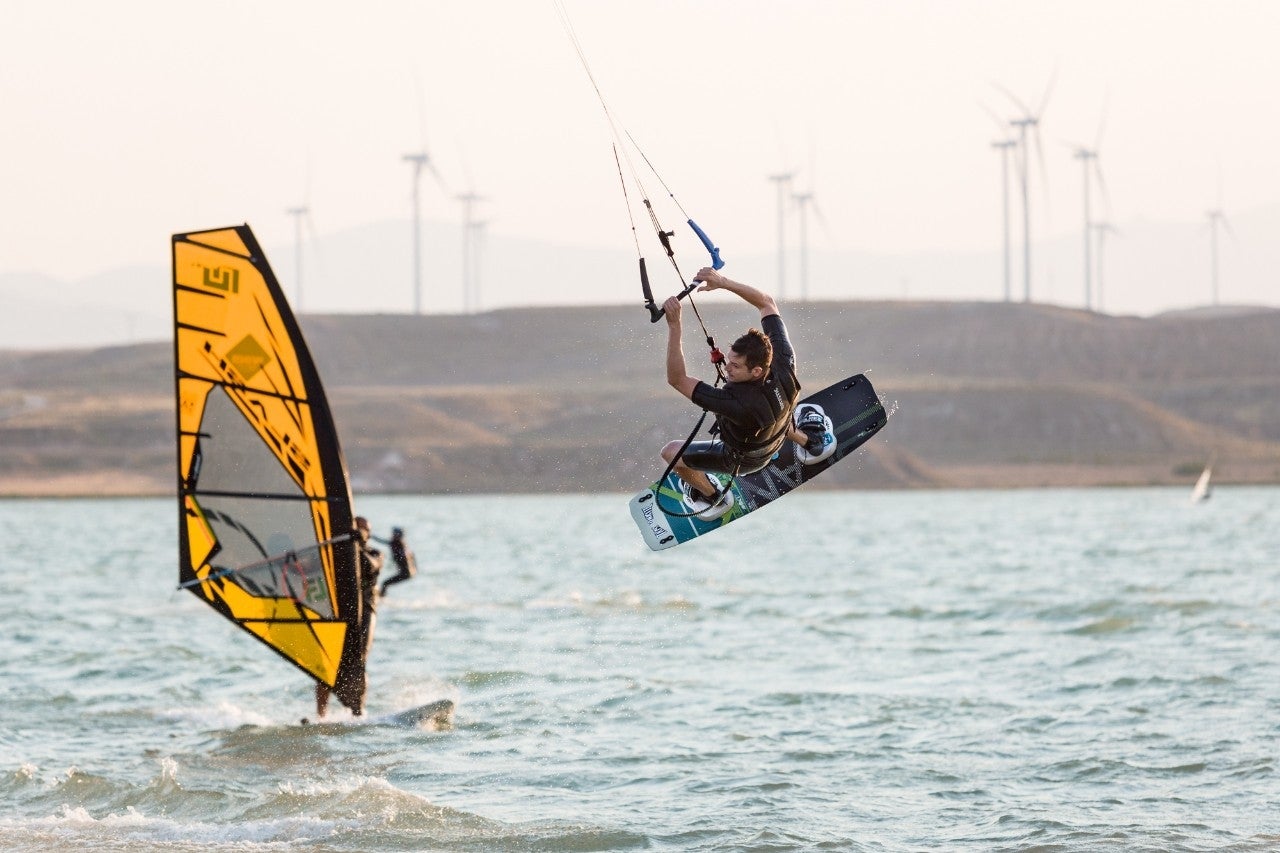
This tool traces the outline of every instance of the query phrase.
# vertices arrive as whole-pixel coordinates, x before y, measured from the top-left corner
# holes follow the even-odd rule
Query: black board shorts
[[[745,456],[727,448],[722,440],[700,440],[690,443],[682,455],[681,460],[684,464],[693,469],[734,475],[754,473],[763,469],[768,465],[776,451],[772,451],[766,455]]]

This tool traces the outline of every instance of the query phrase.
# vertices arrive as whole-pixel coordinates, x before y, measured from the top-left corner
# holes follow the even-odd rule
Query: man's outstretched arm
[[[667,380],[669,384],[687,398],[691,399],[699,380],[688,375],[681,343],[682,326],[681,321],[681,306],[678,299],[672,295],[663,305],[668,325],[668,338],[666,364]]]
[[[703,267],[695,277],[695,280],[703,282],[698,292],[724,289],[734,293],[760,311],[760,317],[764,317],[780,313],[772,296],[754,287],[730,279],[711,267]]]

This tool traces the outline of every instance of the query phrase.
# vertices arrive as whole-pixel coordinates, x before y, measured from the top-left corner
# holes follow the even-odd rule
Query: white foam
[[[324,839],[339,831],[359,829],[359,821],[288,817],[258,820],[242,820],[221,824],[196,821],[185,823],[162,817],[147,817],[131,807],[96,819],[85,808],[64,805],[59,813],[47,817],[24,819],[0,818],[0,846],[27,845],[40,839],[31,836],[46,836],[72,849],[96,842],[116,841],[254,845],[263,849],[271,849]]]
[[[224,729],[232,729],[245,725],[268,726],[280,723],[260,713],[243,708],[226,701],[220,701],[216,705],[199,707],[173,708],[157,712],[155,717],[167,721],[192,723],[199,730]]]

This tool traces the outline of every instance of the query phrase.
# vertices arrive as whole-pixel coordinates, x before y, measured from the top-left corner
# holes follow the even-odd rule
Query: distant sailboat
[[[1208,500],[1211,496],[1212,492],[1210,483],[1212,474],[1213,460],[1211,459],[1199,477],[1193,489],[1190,499],[1192,503],[1199,503]]]

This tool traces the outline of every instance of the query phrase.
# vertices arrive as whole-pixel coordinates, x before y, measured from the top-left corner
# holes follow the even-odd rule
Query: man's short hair
[[[771,364],[772,356],[772,345],[770,339],[761,331],[755,328],[751,328],[742,336],[733,342],[730,349],[743,358],[748,370],[759,366],[767,373]]]

